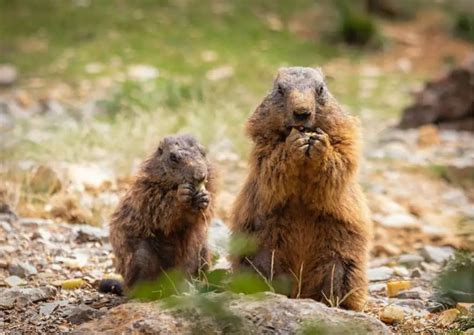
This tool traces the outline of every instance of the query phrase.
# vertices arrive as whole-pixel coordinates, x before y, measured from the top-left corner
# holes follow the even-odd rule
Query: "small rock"
[[[68,290],[72,290],[77,289],[85,285],[86,283],[83,279],[79,278],[74,279],[64,280],[61,285],[62,288]]]
[[[391,301],[394,305],[403,307],[407,307],[411,309],[420,310],[425,309],[426,305],[424,301],[420,299],[400,299],[392,298]]]
[[[24,218],[20,219],[20,225],[31,226],[39,226],[53,224],[53,221],[47,219],[35,218]]]
[[[68,302],[67,300],[61,300],[59,301],[54,301],[50,303],[45,303],[41,304],[40,309],[40,314],[47,316],[51,315],[56,309],[59,306],[65,306],[69,303]]]
[[[368,275],[369,281],[382,281],[390,279],[394,272],[395,271],[391,268],[385,266],[381,266],[383,267],[373,268],[368,270]]]
[[[71,308],[65,312],[67,320],[73,324],[77,325],[92,320],[101,316],[106,313],[87,306],[83,304],[79,305],[80,306],[75,306]]]
[[[381,311],[379,316],[381,321],[386,322],[384,323],[392,324],[396,322],[400,322],[403,321],[404,317],[404,309],[401,307],[393,305],[390,305],[386,307]]]
[[[16,67],[11,64],[0,64],[0,85],[4,86],[8,86],[11,85],[17,80],[18,74]]]
[[[17,287],[0,290],[0,309],[11,309],[16,305],[23,306],[31,302],[36,302],[46,300],[52,297],[56,294],[56,289],[47,285],[46,287],[34,288],[19,288]]]
[[[7,285],[11,287],[23,286],[24,285],[27,283],[25,280],[17,276],[10,276],[4,279],[4,280]]]
[[[421,288],[422,287],[417,287],[412,289],[399,292],[396,296],[397,298],[402,299],[426,299],[429,297],[429,293]]]
[[[61,189],[62,185],[61,181],[56,172],[51,168],[47,166],[40,165],[35,171],[30,181],[29,185],[33,192],[40,193],[45,193],[52,194],[57,192]]]
[[[413,269],[410,275],[411,278],[421,278],[422,274],[421,270],[419,268],[415,268],[414,271]]]
[[[4,232],[8,233],[12,231],[12,228],[10,224],[6,221],[2,221],[4,220],[0,221],[0,227]]]
[[[385,292],[386,286],[384,283],[375,283],[377,284],[373,284],[369,285],[368,289],[370,294],[376,293]]]
[[[430,262],[434,262],[438,264],[443,264],[448,261],[448,259],[452,258],[454,256],[454,252],[452,248],[448,247],[425,246],[420,250],[420,254],[424,257],[425,261]]]
[[[425,259],[421,256],[416,254],[402,254],[398,259],[398,263],[401,265],[403,265],[409,268],[420,266],[421,262]]]
[[[374,220],[378,223],[384,227],[389,228],[406,228],[417,227],[420,225],[418,219],[414,215],[410,214],[396,213],[398,214],[392,214],[384,216],[380,215],[374,215]]]
[[[411,288],[411,282],[409,281],[391,281],[393,282],[389,282],[386,284],[387,288],[387,296],[389,297],[393,297],[397,295],[400,292]]]
[[[102,241],[103,242],[107,242],[108,240],[108,231],[105,229],[88,225],[80,225],[82,226],[76,228],[76,232],[77,234],[75,240],[77,243],[98,242]]]
[[[454,322],[457,318],[460,313],[460,312],[458,309],[454,308],[453,309],[449,309],[445,311],[443,311],[439,317],[437,323],[443,326],[448,326]]]
[[[22,278],[26,278],[37,274],[38,273],[36,267],[28,263],[18,263],[14,264],[11,264],[9,268],[9,274],[13,276],[17,276]]]
[[[409,276],[409,270],[402,266],[395,266],[397,267],[393,267],[394,273],[394,275],[401,277],[405,277],[404,278]]]

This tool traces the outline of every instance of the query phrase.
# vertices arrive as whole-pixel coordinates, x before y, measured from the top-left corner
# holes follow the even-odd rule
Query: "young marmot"
[[[190,275],[196,274],[200,266],[209,261],[206,242],[207,226],[212,214],[212,202],[215,189],[214,173],[203,149],[191,135],[168,136],[162,140],[157,149],[142,165],[137,177],[130,189],[120,202],[112,217],[110,228],[110,240],[115,256],[115,265],[117,270],[124,278],[125,287],[129,289],[139,282],[156,280],[162,272],[175,267]]]
[[[291,297],[312,298],[319,301],[339,303],[341,307],[361,311],[365,300],[367,287],[366,269],[369,243],[371,236],[371,224],[365,198],[356,179],[360,152],[358,120],[342,110],[335,99],[329,92],[320,69],[297,67],[279,69],[272,89],[247,122],[247,132],[254,144],[250,160],[250,172],[233,208],[232,221],[234,235],[245,234],[257,242],[257,252],[248,257],[236,256],[233,261],[234,268],[255,268],[269,279],[282,275],[294,279]]]

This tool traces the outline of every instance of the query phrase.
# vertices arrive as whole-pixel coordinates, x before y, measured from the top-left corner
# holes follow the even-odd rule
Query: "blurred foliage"
[[[378,29],[374,20],[371,16],[357,6],[356,6],[354,1],[344,0],[338,0],[336,3],[340,17],[340,21],[338,30],[341,37],[347,44],[360,45],[362,46],[375,43],[378,33]]]
[[[230,241],[229,248],[229,253],[232,255],[247,256],[252,254],[256,251],[258,246],[256,240],[253,236],[242,233],[234,233]]]
[[[456,302],[463,302],[474,303],[474,253],[465,251],[457,251],[454,258],[450,260],[437,279],[436,286],[441,294],[449,296]]]
[[[460,13],[456,16],[454,28],[456,34],[461,37],[472,42],[474,42],[474,13]]]

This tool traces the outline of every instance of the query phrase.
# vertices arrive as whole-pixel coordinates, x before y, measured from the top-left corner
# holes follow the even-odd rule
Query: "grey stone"
[[[403,254],[402,256],[401,254],[398,260],[398,263],[407,267],[407,268],[411,268],[415,267],[420,266],[421,262],[423,262],[424,258],[422,256],[415,254]]]
[[[6,221],[1,220],[0,223],[0,228],[7,233],[11,232],[12,230],[12,228],[10,224]]]
[[[53,221],[47,219],[35,218],[24,218],[20,219],[20,224],[27,226],[41,226],[46,225],[53,224]]]
[[[17,287],[4,289],[0,290],[0,309],[10,309],[16,306],[23,306],[31,302],[36,302],[46,300],[52,297],[56,294],[56,288],[49,286],[34,288],[19,288]]]
[[[21,278],[26,278],[37,274],[38,273],[36,267],[28,263],[14,263],[9,266],[9,271],[10,275],[15,276],[17,276]]]
[[[414,268],[416,269],[413,269],[410,275],[411,278],[421,278],[422,274],[422,271],[418,268]]]
[[[376,293],[385,292],[386,288],[386,284],[384,283],[375,283],[377,284],[372,284],[368,286],[368,290],[370,294]]]
[[[94,242],[108,242],[108,232],[105,228],[95,227],[88,225],[78,225],[78,227],[75,227],[76,234],[75,241],[79,243]]]
[[[64,300],[60,300],[58,301],[54,301],[49,303],[45,303],[41,304],[40,309],[40,314],[43,315],[47,316],[52,314],[57,308],[59,306],[65,306],[69,304],[68,301]]]
[[[399,306],[412,308],[415,309],[424,309],[426,306],[425,302],[423,300],[419,299],[390,299],[390,301],[391,303]]]
[[[394,272],[395,271],[391,268],[384,266],[376,268],[372,268],[368,270],[368,277],[369,281],[383,281],[387,280],[391,278]]]
[[[452,248],[448,247],[439,247],[431,246],[427,245],[429,246],[425,246],[420,250],[420,254],[424,257],[425,261],[429,262],[433,262],[439,264],[443,264],[448,261],[448,260],[454,256],[454,251]]]
[[[390,330],[380,321],[373,317],[366,314],[334,308],[329,308],[323,304],[310,299],[289,299],[284,296],[271,293],[264,293],[256,295],[241,295],[226,293],[210,293],[205,295],[201,295],[199,299],[205,299],[210,303],[218,304],[221,314],[210,313],[199,307],[201,304],[189,306],[189,298],[181,305],[176,305],[177,298],[173,299],[175,308],[166,304],[169,300],[159,302],[143,303],[132,302],[115,307],[99,320],[95,320],[84,324],[75,329],[73,334],[116,333],[120,334],[129,333],[164,334],[190,334],[199,332],[206,334],[225,333],[254,334],[291,334],[302,333],[309,330],[309,325],[324,329],[332,334],[353,334],[357,332],[364,334],[391,334]]]
[[[420,224],[418,219],[413,215],[406,213],[395,213],[397,214],[381,215],[373,215],[374,222],[375,221],[384,227],[391,228],[407,228],[418,227]]]
[[[6,278],[4,280],[7,285],[11,287],[22,286],[26,284],[27,282],[23,279],[17,276],[13,275]]]
[[[71,308],[65,311],[66,319],[73,324],[77,325],[85,322],[98,318],[104,314],[104,312],[90,307],[86,305],[82,304],[78,306],[71,306]]]

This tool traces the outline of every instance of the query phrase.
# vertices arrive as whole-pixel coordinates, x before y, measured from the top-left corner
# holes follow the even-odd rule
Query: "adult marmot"
[[[234,268],[246,267],[257,270],[269,279],[282,275],[294,279],[291,297],[312,298],[319,301],[331,300],[344,308],[362,310],[367,288],[366,267],[371,230],[371,224],[365,198],[356,179],[360,152],[358,120],[342,110],[335,99],[329,92],[320,69],[298,67],[279,69],[272,89],[247,122],[247,132],[254,144],[250,160],[250,172],[233,208],[232,221],[233,235],[245,234],[257,242],[257,252],[248,257],[236,256],[233,261]]]
[[[170,136],[163,139],[154,153],[143,163],[136,179],[118,206],[112,217],[110,228],[110,239],[115,256],[115,265],[117,270],[124,278],[126,289],[139,282],[156,280],[162,272],[175,267],[190,275],[196,274],[200,266],[208,261],[208,253],[206,244],[207,226],[212,214],[212,203],[215,186],[214,172],[203,149],[194,138],[188,135]]]

